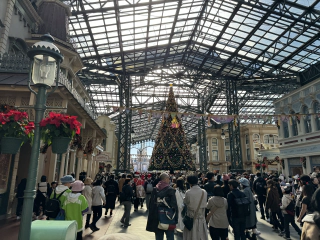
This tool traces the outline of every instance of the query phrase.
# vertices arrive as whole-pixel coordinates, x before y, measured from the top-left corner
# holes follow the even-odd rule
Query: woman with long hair
[[[176,193],[175,193],[177,201],[178,209],[179,213],[178,214],[178,220],[177,229],[181,230],[182,232],[184,229],[183,218],[181,214],[182,211],[184,206],[183,200],[185,196],[185,182],[183,178],[179,177],[177,180],[176,185]]]
[[[301,222],[303,218],[306,214],[309,214],[313,212],[312,206],[311,203],[311,199],[314,192],[314,188],[313,185],[309,184],[308,185],[304,185],[302,191],[301,212],[300,210],[299,218],[296,220],[299,222]]]

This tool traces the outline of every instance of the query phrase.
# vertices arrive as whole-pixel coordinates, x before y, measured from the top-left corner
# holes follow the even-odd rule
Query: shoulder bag
[[[186,214],[183,219],[183,222],[186,228],[190,231],[192,230],[193,226],[193,220],[196,219],[201,203],[202,202],[204,193],[202,189],[202,194],[198,205],[193,218],[190,217]]]

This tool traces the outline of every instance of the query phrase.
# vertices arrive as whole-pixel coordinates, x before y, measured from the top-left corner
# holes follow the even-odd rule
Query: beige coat
[[[320,231],[319,227],[315,224],[313,218],[314,214],[307,214],[303,219],[302,221],[304,222],[302,230],[301,239],[302,240],[320,240]]]
[[[84,214],[92,214],[92,208],[91,210],[92,202],[92,189],[90,185],[85,185],[85,187],[82,192],[82,194],[86,199],[88,203],[88,211]]]
[[[193,226],[192,230],[190,231],[186,228],[184,228],[183,233],[183,240],[208,240],[208,233],[207,226],[205,218],[205,211],[207,204],[207,192],[199,187],[197,184],[196,186],[194,186],[186,192],[184,200],[184,203],[187,207],[187,214],[189,217],[193,217],[199,203],[202,193],[203,192],[204,193],[202,201],[199,209],[198,214],[196,219],[194,219]]]

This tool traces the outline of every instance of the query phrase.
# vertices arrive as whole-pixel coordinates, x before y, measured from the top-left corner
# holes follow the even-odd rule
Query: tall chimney
[[[44,22],[44,24],[40,27],[38,32],[39,34],[43,34],[50,33],[53,37],[57,38],[66,42],[67,40],[68,35],[69,31],[68,24],[68,18],[71,14],[69,6],[63,3],[58,0],[43,0],[40,4],[38,11],[38,13]]]

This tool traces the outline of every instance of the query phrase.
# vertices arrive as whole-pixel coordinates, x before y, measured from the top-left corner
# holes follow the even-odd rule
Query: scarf
[[[160,191],[169,186],[169,184],[163,181],[160,181],[156,186],[156,188]]]

